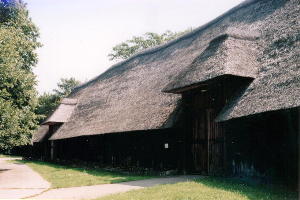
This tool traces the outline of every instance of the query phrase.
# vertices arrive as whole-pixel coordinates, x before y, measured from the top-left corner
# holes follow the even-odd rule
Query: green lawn
[[[111,172],[100,169],[94,169],[79,167],[75,167],[55,164],[46,162],[34,161],[27,161],[22,160],[18,161],[13,161],[19,163],[23,163],[27,165],[37,172],[49,182],[51,183],[51,188],[61,188],[68,187],[83,186],[100,184],[115,183],[127,181],[139,180],[143,179],[152,178],[149,176],[127,175],[115,172]]]
[[[9,155],[1,154],[0,153],[0,158],[22,158],[19,156]]]
[[[192,182],[185,182],[181,183],[157,186],[150,188],[143,189],[130,191],[129,192],[112,195],[96,199],[99,200],[298,200],[296,192],[289,192],[281,188],[274,188],[268,187],[264,185],[248,185],[243,183],[239,181],[235,181],[227,179],[209,178],[203,178]]]

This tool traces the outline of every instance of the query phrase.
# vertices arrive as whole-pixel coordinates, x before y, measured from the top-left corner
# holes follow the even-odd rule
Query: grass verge
[[[0,158],[21,158],[21,156],[8,155],[4,154],[0,154]]]
[[[14,162],[28,165],[30,167],[37,172],[50,183],[52,188],[62,188],[69,187],[84,186],[102,184],[116,183],[128,181],[139,180],[150,178],[152,176],[129,175],[116,172],[111,172],[98,168],[93,169],[89,168],[81,167],[76,167],[56,164],[52,163],[37,161],[33,161],[19,160]]]
[[[161,200],[297,200],[297,193],[282,188],[263,185],[252,185],[246,184],[240,181],[230,179],[210,178],[201,178],[195,181],[178,183],[176,184],[162,185],[144,189],[129,191],[129,192],[117,194],[96,199],[99,200],[154,200],[152,199]]]

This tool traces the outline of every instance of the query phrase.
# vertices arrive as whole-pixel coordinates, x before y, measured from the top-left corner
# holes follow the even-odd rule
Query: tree
[[[38,97],[38,105],[36,111],[36,113],[39,117],[39,121],[40,123],[46,119],[46,117],[52,113],[60,103],[61,99],[69,95],[73,89],[79,85],[81,81],[79,81],[74,78],[62,78],[58,84],[57,82],[57,85],[58,89],[54,89],[52,93],[45,93]]]
[[[25,145],[30,143],[32,134],[36,127],[37,117],[34,112],[35,108],[37,104],[36,91],[34,87],[36,83],[35,77],[32,71],[33,66],[37,63],[37,55],[34,51],[41,45],[37,40],[39,35],[36,27],[32,22],[28,15],[28,12],[25,5],[22,1],[12,0],[0,0],[0,149],[5,150],[13,148],[15,146]]]
[[[135,36],[131,39],[121,43],[113,47],[112,52],[108,55],[111,61],[112,60],[126,59],[128,58],[134,54],[150,47],[156,46],[165,43],[170,40],[174,39],[192,30],[192,28],[191,28],[181,32],[173,32],[168,30],[162,34],[161,34],[150,32],[145,33],[143,36]]]
[[[38,97],[38,105],[35,112],[37,114],[39,123],[43,122],[46,118],[46,117],[52,113],[59,104],[60,100],[60,98],[58,95],[51,93],[44,93]]]
[[[61,81],[57,84],[58,88],[59,89],[55,89],[54,91],[58,96],[63,97],[64,97],[70,94],[72,90],[80,84],[80,81],[79,81],[72,77],[73,78],[63,78],[59,80]]]

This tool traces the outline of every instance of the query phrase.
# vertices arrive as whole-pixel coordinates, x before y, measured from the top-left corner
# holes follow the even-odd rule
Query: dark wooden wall
[[[49,160],[53,159],[56,156],[54,150],[53,152],[54,145],[53,147],[53,142],[51,145],[51,141],[47,140],[61,127],[62,123],[56,123],[54,124],[49,125],[49,131],[41,141],[33,143],[33,145],[30,149],[29,151],[31,152],[29,157],[36,158],[36,159]]]
[[[299,113],[300,109],[291,109],[269,112],[227,121],[222,123],[216,123],[214,119],[224,106],[236,93],[240,91],[249,84],[249,80],[237,79],[233,77],[228,77],[223,79],[218,79],[183,93],[183,99],[185,126],[184,132],[185,136],[185,164],[187,171],[203,174],[216,175],[221,175],[258,178],[264,180],[273,182],[282,181],[292,185],[296,185],[298,181],[299,147],[299,140],[298,136],[300,132],[299,123]]]
[[[107,134],[91,136],[85,136],[55,141],[55,150],[56,158],[62,160],[80,160],[96,162],[101,165],[131,169],[146,168],[156,170],[178,169],[181,161],[178,156],[179,154],[180,143],[177,138],[178,132],[174,129],[167,129],[165,130],[158,130]],[[168,148],[165,148],[165,144],[168,144]]]
[[[251,177],[258,177],[272,182],[283,181],[294,186],[298,180],[299,148],[298,144],[299,138],[299,113],[298,109],[288,109],[279,111],[269,112],[240,119],[233,120],[226,123],[226,131],[227,161],[226,161],[228,173],[238,176]]]

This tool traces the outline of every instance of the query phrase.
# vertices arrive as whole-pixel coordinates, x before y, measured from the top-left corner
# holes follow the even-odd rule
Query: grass
[[[8,155],[4,154],[0,154],[0,158],[20,158],[20,156]]]
[[[210,178],[202,178],[195,181],[178,183],[176,184],[162,185],[144,189],[129,191],[129,192],[117,194],[96,199],[99,200],[168,200],[297,200],[297,192],[292,192],[282,188],[262,185],[251,185],[243,183],[243,182],[230,179]]]
[[[152,177],[148,176],[132,175],[127,175],[116,172],[111,172],[98,168],[93,169],[89,168],[81,167],[77,167],[55,164],[46,162],[36,161],[29,161],[22,160],[18,161],[13,161],[15,162],[25,164],[32,168],[33,170],[37,172],[50,183],[52,188],[60,188],[80,186],[94,185],[101,184],[116,183],[128,181],[139,180],[150,178]]]

